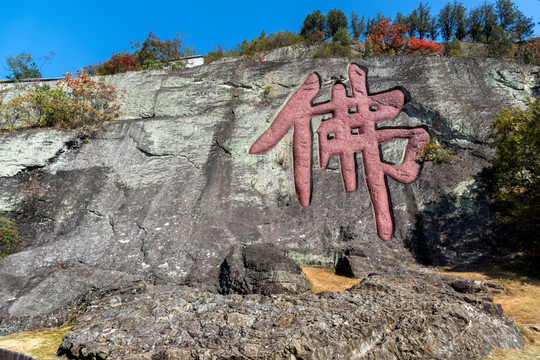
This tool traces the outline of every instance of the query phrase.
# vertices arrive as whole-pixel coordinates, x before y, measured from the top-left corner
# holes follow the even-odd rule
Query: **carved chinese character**
[[[376,129],[376,122],[395,118],[405,103],[405,94],[399,89],[369,95],[366,86],[366,72],[354,63],[349,66],[349,76],[352,96],[348,96],[344,84],[338,83],[333,86],[331,101],[313,106],[312,101],[320,89],[320,79],[316,73],[312,74],[293,95],[276,117],[270,127],[255,142],[249,150],[250,154],[259,154],[267,151],[277,144],[290,128],[294,127],[293,140],[294,174],[297,196],[302,206],[308,206],[311,198],[311,151],[312,147],[311,126],[311,119],[316,116],[330,114],[332,118],[322,121],[318,129],[320,167],[325,168],[331,156],[339,156],[346,192],[356,191],[357,177],[355,166],[355,153],[362,153],[366,181],[375,215],[378,235],[382,240],[389,241],[393,231],[387,191],[384,176],[387,175],[400,182],[408,183],[414,180],[419,172],[424,149],[429,140],[429,134],[422,128],[394,128]],[[382,162],[379,151],[379,143],[398,138],[408,139],[403,162],[399,166]]]

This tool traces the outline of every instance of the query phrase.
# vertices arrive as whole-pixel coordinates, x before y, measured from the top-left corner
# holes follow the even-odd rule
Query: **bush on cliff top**
[[[130,71],[134,71],[150,69],[165,69],[163,68],[177,69],[185,67],[184,58],[195,54],[195,49],[184,43],[182,35],[178,34],[173,38],[163,40],[151,31],[143,42],[132,42],[133,54],[126,51],[112,54],[108,60],[101,62],[96,65],[91,64],[84,68],[91,75],[110,75]]]
[[[0,104],[0,117],[5,119],[9,130],[13,130],[18,127],[74,127],[98,124],[108,120],[113,120],[120,114],[116,103],[118,93],[115,87],[106,83],[103,79],[96,80],[92,78],[85,71],[78,71],[78,76],[74,76],[70,73],[66,73],[64,78],[57,85],[52,88],[47,84],[35,86],[29,91],[11,100],[5,104]]]

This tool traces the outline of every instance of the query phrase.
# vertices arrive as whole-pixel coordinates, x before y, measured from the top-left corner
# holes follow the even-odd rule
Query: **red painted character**
[[[353,95],[348,97],[343,84],[338,83],[333,86],[331,101],[313,106],[312,101],[320,89],[320,80],[316,73],[312,74],[292,96],[275,118],[269,129],[258,138],[249,150],[250,154],[259,154],[267,151],[277,144],[290,128],[294,126],[293,145],[294,171],[297,196],[302,206],[309,206],[311,194],[311,118],[320,115],[331,114],[331,119],[323,121],[317,131],[320,151],[320,166],[325,168],[331,156],[339,156],[342,174],[346,191],[351,192],[356,190],[355,153],[362,152],[366,181],[374,209],[378,235],[382,240],[389,241],[393,231],[387,191],[384,176],[387,175],[400,182],[408,183],[414,180],[419,172],[424,149],[429,140],[429,134],[422,128],[394,128],[377,130],[375,124],[380,121],[392,119],[398,114],[405,102],[405,95],[400,89],[369,95],[366,86],[366,72],[354,63],[349,66],[349,77]],[[393,165],[382,162],[379,153],[379,144],[395,138],[404,138],[409,140],[406,148],[403,162],[399,165]]]

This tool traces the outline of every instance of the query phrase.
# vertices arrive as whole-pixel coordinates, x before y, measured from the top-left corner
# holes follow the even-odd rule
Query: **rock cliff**
[[[489,174],[491,122],[500,108],[520,105],[539,92],[539,68],[485,59],[477,59],[409,56],[354,59],[357,64],[368,69],[368,91],[375,94],[399,86],[407,90],[409,99],[397,117],[378,126],[425,127],[432,137],[437,136],[458,156],[441,163],[425,161],[416,181],[406,184],[387,179],[394,232],[389,243],[378,239],[370,197],[364,181],[362,155],[355,156],[359,181],[356,192],[345,192],[338,159],[332,158],[326,170],[319,168],[317,141],[312,148],[311,202],[308,207],[301,206],[296,198],[293,173],[292,134],[287,134],[276,147],[262,155],[250,155],[247,150],[266,129],[288,98],[313,72],[318,72],[322,86],[314,104],[330,100],[332,85],[339,81],[349,87],[349,59],[247,62],[238,60],[217,62],[211,65],[177,71],[141,71],[112,76],[108,80],[126,93],[121,101],[122,118],[98,128],[73,131],[39,129],[3,134],[0,139],[0,211],[18,224],[24,243],[19,252],[0,259],[0,334],[45,326],[58,326],[91,302],[148,285],[153,295],[158,287],[189,286],[211,293],[218,291],[225,259],[246,244],[271,243],[296,263],[330,266],[345,262],[354,276],[366,277],[369,273],[419,269],[421,264],[464,267],[488,260],[496,242],[486,191]],[[407,140],[397,139],[381,144],[381,157],[388,163],[401,163]],[[509,325],[506,334],[517,345],[519,334]],[[312,120],[313,133],[323,119]],[[486,346],[474,356],[490,351]],[[502,314],[492,317],[507,322]],[[339,295],[340,302],[351,295]],[[236,302],[236,298],[215,301]]]

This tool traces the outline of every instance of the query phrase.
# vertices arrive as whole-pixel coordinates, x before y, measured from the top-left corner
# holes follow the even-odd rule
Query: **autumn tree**
[[[392,23],[392,19],[382,17],[376,24],[371,27],[369,38],[372,43],[374,53],[383,55],[400,53],[404,51],[408,42],[407,38],[403,35],[407,33],[407,26],[396,22]]]
[[[371,28],[372,28],[377,24],[384,18],[385,18],[382,12],[378,11],[375,17],[368,17],[366,23],[366,27],[365,34],[366,38],[371,32]]]

